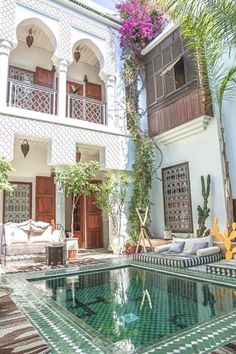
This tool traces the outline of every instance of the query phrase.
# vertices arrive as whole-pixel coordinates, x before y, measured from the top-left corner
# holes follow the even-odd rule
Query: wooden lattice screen
[[[177,165],[162,169],[163,191],[164,206],[165,216],[165,224],[169,226],[173,232],[186,233],[192,233],[193,231],[192,215],[191,196],[188,162]]]
[[[12,193],[5,192],[4,195],[3,219],[5,223],[8,222],[19,223],[28,220],[32,217],[32,183],[16,182],[11,182],[16,187],[14,192]]]

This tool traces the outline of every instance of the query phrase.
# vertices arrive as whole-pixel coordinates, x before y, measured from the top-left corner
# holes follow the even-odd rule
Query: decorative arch
[[[100,72],[104,71],[105,63],[104,57],[101,51],[95,43],[90,39],[84,38],[86,39],[81,39],[75,42],[72,48],[72,52],[74,52],[75,48],[81,44],[82,44],[86,46],[92,50],[96,56],[99,62],[100,68]]]
[[[49,39],[52,46],[52,52],[55,53],[57,49],[57,40],[54,34],[52,29],[44,22],[40,19],[35,17],[30,17],[32,18],[28,18],[18,23],[17,27],[16,28],[16,33],[20,26],[34,25],[41,29],[47,36]],[[17,41],[15,42],[18,42],[17,35],[16,36]]]

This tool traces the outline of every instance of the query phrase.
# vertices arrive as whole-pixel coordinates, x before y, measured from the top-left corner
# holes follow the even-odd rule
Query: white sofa
[[[33,220],[29,220],[22,223],[7,223],[3,225],[0,225],[0,249],[2,258],[11,257],[14,259],[14,257],[21,258],[26,258],[31,255],[36,256],[41,254],[45,254],[45,247],[49,244],[53,242],[60,242],[64,236],[62,230],[52,230],[52,226],[48,223],[42,222],[36,222]]]

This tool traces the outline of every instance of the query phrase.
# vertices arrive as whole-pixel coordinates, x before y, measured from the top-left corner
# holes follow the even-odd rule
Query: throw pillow
[[[52,242],[52,228],[50,225],[44,232],[40,234],[31,232],[29,241],[30,243],[45,242]]]
[[[170,246],[168,252],[175,253],[181,253],[183,251],[185,243],[185,241],[174,241]]]
[[[39,222],[32,221],[31,224],[31,231],[35,233],[38,233],[39,234],[44,232],[50,225],[49,223],[39,221]]]
[[[16,226],[17,228],[24,231],[29,232],[31,227],[31,219],[29,220],[21,223],[17,223]]]
[[[193,243],[192,248],[189,253],[189,254],[194,255],[195,255],[198,250],[208,248],[209,244],[208,242],[204,241],[202,242],[197,242]]]

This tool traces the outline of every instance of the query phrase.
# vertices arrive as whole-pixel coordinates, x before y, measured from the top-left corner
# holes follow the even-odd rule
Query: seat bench
[[[189,256],[177,254],[179,255],[172,255],[169,253],[164,253],[160,254],[153,252],[149,252],[151,253],[144,253],[134,254],[132,259],[137,261],[154,264],[173,267],[184,268],[206,264],[208,263],[220,261],[223,257],[221,253],[206,256],[188,255]]]

